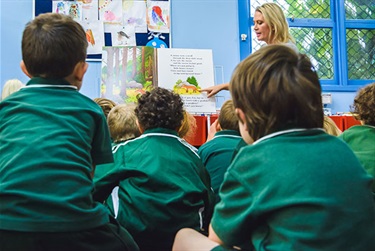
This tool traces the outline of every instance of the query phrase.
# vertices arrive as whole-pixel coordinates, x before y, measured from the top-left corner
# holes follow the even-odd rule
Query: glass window
[[[358,87],[371,82],[375,82],[375,1],[361,0],[346,0],[342,1],[332,0],[238,0],[239,6],[240,34],[247,39],[242,39],[240,43],[241,55],[241,60],[253,51],[258,49],[263,44],[257,41],[253,28],[253,18],[256,7],[268,2],[274,2],[280,5],[283,10],[289,24],[291,34],[295,38],[297,46],[301,53],[307,54],[311,60],[319,75],[324,91],[355,91]],[[242,22],[245,18],[249,22]]]

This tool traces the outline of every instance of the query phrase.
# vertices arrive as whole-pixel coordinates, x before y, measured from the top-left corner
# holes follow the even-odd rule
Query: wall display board
[[[72,1],[50,0],[33,0],[34,8],[34,16],[48,12],[60,13],[69,15],[83,26],[89,44],[87,60],[101,61],[102,55],[102,48],[105,46],[151,46],[155,48],[169,48],[171,43],[170,40],[170,29],[171,25],[170,16],[170,0],[160,0],[156,1],[150,0],[80,0]]]

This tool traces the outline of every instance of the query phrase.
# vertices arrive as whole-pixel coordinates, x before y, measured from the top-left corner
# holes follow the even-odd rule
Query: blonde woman
[[[266,45],[275,44],[284,44],[287,46],[291,47],[294,51],[298,52],[294,39],[289,31],[289,26],[283,11],[279,5],[275,3],[266,3],[256,8],[253,21],[254,21],[254,31],[258,40],[266,43]],[[200,90],[203,92],[207,92],[207,98],[211,97],[223,90],[229,90],[229,83],[223,83],[218,85],[213,86]]]

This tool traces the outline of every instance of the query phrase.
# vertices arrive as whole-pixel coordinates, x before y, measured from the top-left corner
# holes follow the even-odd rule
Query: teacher
[[[275,44],[284,44],[290,47],[297,52],[298,52],[295,42],[289,31],[289,26],[283,11],[279,5],[275,3],[266,3],[256,8],[253,21],[254,21],[254,30],[258,41],[264,41],[266,45]],[[207,92],[207,96],[208,98],[213,96],[222,90],[229,90],[229,83],[223,83],[218,85],[217,85],[206,88],[199,90],[202,92]]]

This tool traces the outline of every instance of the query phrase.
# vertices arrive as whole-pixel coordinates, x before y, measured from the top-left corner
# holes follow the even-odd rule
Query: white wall
[[[215,83],[229,82],[233,70],[240,60],[239,49],[238,19],[237,8],[238,0],[171,0],[171,15],[172,27],[171,32],[172,46],[176,48],[186,48],[209,49],[213,50],[215,70]],[[21,38],[23,29],[25,25],[32,17],[32,0],[0,0],[0,20],[1,24],[0,39],[0,80],[1,89],[6,80],[13,78],[17,78],[26,83],[28,78],[24,76],[19,67],[19,63],[21,60]],[[92,98],[98,97],[100,92],[100,62],[90,62],[88,71],[85,76],[83,86],[80,92]],[[351,92],[338,92],[332,93],[333,103],[331,106],[333,112],[343,112],[348,111],[354,97],[355,93]],[[217,106],[220,107],[223,101],[230,96],[227,92],[222,92],[217,99]]]

